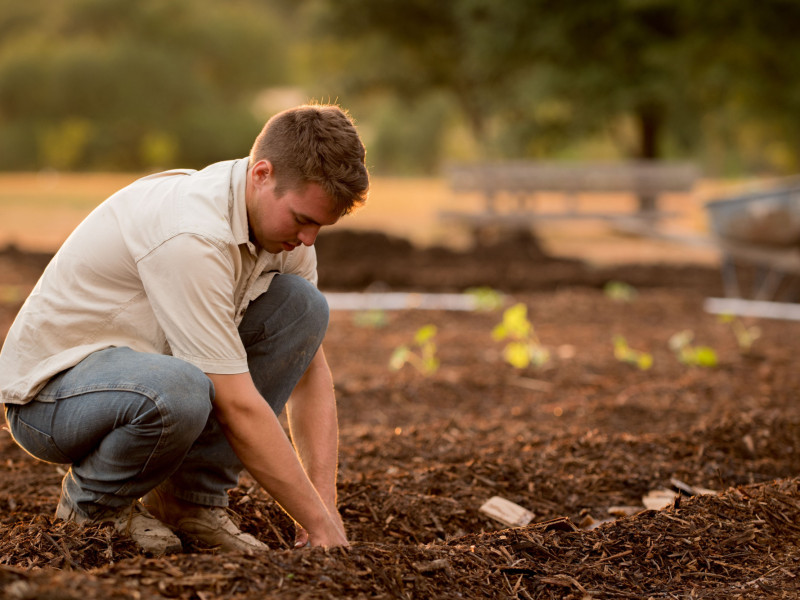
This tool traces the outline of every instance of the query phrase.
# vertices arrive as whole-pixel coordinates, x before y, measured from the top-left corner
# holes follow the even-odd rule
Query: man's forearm
[[[331,514],[327,498],[323,498],[308,477],[277,418],[255,388],[249,374],[235,375],[209,375],[214,383],[216,392],[215,412],[230,444],[244,465],[251,474],[299,524],[308,530],[313,545],[326,545],[345,544],[346,540],[340,526],[338,514]]]
[[[338,425],[336,405],[332,377],[321,347],[309,368],[295,389],[288,407],[288,419],[293,442],[305,470],[330,510],[336,509],[336,483],[338,463]]]

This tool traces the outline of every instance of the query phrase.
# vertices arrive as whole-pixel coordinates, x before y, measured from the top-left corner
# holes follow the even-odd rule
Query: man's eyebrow
[[[296,219],[305,221],[309,224],[311,224],[316,225],[321,227],[322,225],[312,218],[304,214],[293,211]]]

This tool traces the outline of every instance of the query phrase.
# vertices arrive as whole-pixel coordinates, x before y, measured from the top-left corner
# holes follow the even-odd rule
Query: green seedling
[[[392,370],[400,370],[407,362],[424,375],[430,375],[436,372],[440,364],[436,354],[437,349],[434,339],[437,333],[436,326],[428,324],[415,331],[413,348],[405,345],[396,348],[390,358],[389,365]]]
[[[632,302],[636,298],[638,294],[635,288],[629,284],[619,281],[608,281],[604,287],[604,292],[607,297],[615,301],[624,302]]]
[[[675,354],[679,361],[684,364],[702,367],[715,367],[718,363],[716,352],[711,348],[707,346],[694,346],[692,343],[694,339],[694,333],[689,330],[683,330],[672,335],[668,343],[670,348]]]
[[[614,355],[617,360],[623,362],[636,365],[641,370],[647,370],[651,368],[653,364],[653,359],[651,354],[635,350],[630,348],[625,338],[619,334],[613,337],[614,351]]]
[[[464,293],[470,296],[474,299],[477,310],[486,311],[494,311],[502,308],[504,301],[504,297],[502,293],[490,287],[475,287],[466,289]]]
[[[356,311],[353,316],[353,322],[356,326],[365,328],[376,329],[386,326],[388,322],[386,311],[378,309]]]
[[[504,359],[515,368],[522,369],[532,365],[538,368],[549,362],[550,352],[543,346],[535,333],[534,329],[527,317],[527,308],[523,303],[518,303],[504,311],[503,320],[492,331],[492,338],[497,341],[510,340],[506,345],[503,352]]]
[[[748,354],[750,351],[755,340],[759,338],[761,334],[761,329],[757,326],[748,326],[739,318],[733,315],[727,314],[723,314],[719,316],[720,322],[729,324],[738,344],[739,349],[742,354]]]

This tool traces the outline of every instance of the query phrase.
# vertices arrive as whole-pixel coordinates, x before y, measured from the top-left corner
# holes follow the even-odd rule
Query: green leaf
[[[615,358],[621,361],[625,361],[629,358],[630,354],[630,349],[625,338],[621,335],[617,335],[613,337],[614,354]]]
[[[402,368],[407,361],[408,356],[410,352],[409,348],[405,346],[400,346],[394,350],[390,358],[389,363],[389,367],[393,370],[398,370]]]
[[[509,334],[509,333],[504,323],[500,323],[494,327],[491,333],[491,337],[496,341],[500,341],[506,338]]]
[[[531,358],[527,343],[522,342],[511,342],[504,348],[504,357],[507,362],[514,367],[520,369],[528,367],[531,362]]]
[[[427,356],[423,362],[424,372],[428,374],[434,373],[438,370],[440,363],[438,359],[434,356]]]
[[[415,333],[414,340],[417,345],[422,346],[436,335],[437,329],[435,325],[430,325],[430,324],[422,327]]]
[[[704,346],[695,348],[695,352],[694,361],[696,365],[703,367],[715,367],[718,363],[717,354],[712,348]]]
[[[626,283],[619,281],[608,281],[604,287],[604,292],[606,296],[615,301],[630,302],[636,298],[637,292],[634,287]]]
[[[385,326],[388,322],[388,318],[384,310],[376,309],[371,310],[357,311],[353,316],[353,321],[356,326],[367,328],[380,328]]]
[[[526,338],[530,332],[531,326],[527,318],[527,308],[523,303],[519,303],[504,311],[503,323],[510,335],[522,339]]]

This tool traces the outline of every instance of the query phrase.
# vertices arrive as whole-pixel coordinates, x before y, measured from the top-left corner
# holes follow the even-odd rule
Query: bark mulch
[[[530,240],[510,239],[491,249],[458,256],[440,249],[421,251],[394,239],[340,234],[320,243],[323,289],[403,289],[460,291],[474,284],[491,285],[507,293],[506,306],[521,301],[552,360],[542,368],[515,369],[502,360],[502,345],[490,337],[500,312],[399,311],[361,319],[358,314],[334,311],[324,346],[335,377],[341,427],[339,507],[353,545],[345,549],[292,549],[293,523],[246,473],[231,494],[231,511],[244,528],[272,548],[259,556],[219,552],[184,541],[183,553],[159,558],[142,556],[132,543],[106,526],[82,526],[52,520],[65,468],[36,461],[17,448],[6,431],[0,431],[0,597],[13,599],[94,600],[107,599],[332,598],[743,599],[800,598],[800,416],[799,323],[775,321],[747,322],[762,330],[752,349],[743,352],[727,324],[702,310],[703,298],[719,293],[719,275],[710,269],[634,265],[601,270],[545,256]],[[0,253],[0,327],[7,327],[48,258],[9,249]],[[439,370],[426,376],[407,365],[397,372],[387,368],[392,351],[426,324],[435,324]],[[710,369],[681,363],[667,345],[672,333],[691,330],[697,342],[715,348],[720,364]],[[534,515],[526,526],[508,527],[480,510],[495,495],[516,503]],[[654,366],[643,371],[614,357],[613,335],[623,335],[631,347],[652,353]],[[610,279],[634,284],[638,294],[628,302],[613,301],[602,290]],[[658,509],[645,506],[645,498],[656,489],[673,493]]]

